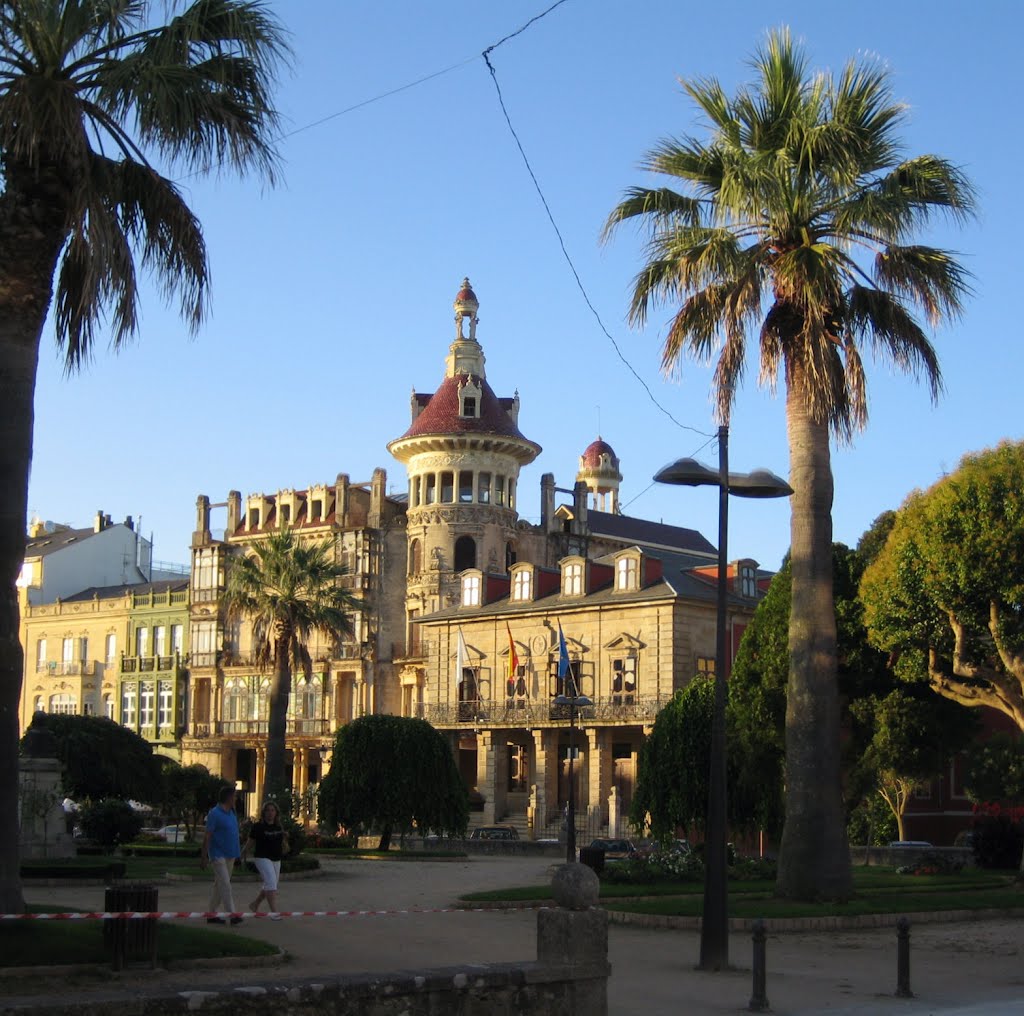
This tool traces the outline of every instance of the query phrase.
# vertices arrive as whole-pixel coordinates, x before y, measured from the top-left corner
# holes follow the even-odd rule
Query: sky
[[[38,378],[30,515],[86,526],[96,511],[139,518],[159,560],[187,563],[197,494],[221,503],[232,488],[247,493],[333,482],[340,471],[361,482],[383,465],[394,493],[406,490],[405,474],[385,446],[409,425],[409,392],[437,389],[454,332],[452,300],[467,275],[480,301],[478,330],[489,382],[499,396],[521,395],[520,430],[545,450],[519,478],[519,514],[538,521],[540,475],[552,471],[559,486],[572,487],[581,452],[600,434],[620,456],[625,513],[698,530],[717,542],[715,492],[651,484],[657,469],[683,455],[717,463],[708,368],[688,361],[671,380],[658,370],[669,310],[656,311],[642,331],[625,321],[631,281],[642,262],[641,237],[627,226],[602,247],[600,227],[627,187],[659,183],[638,169],[642,156],[662,138],[703,131],[678,79],[716,76],[729,93],[751,76],[747,60],[770,28],[786,25],[805,43],[813,67],[837,70],[851,57],[876,56],[891,69],[895,96],[909,106],[903,134],[909,154],[935,152],[963,167],[978,190],[980,215],[966,228],[938,223],[925,241],[959,251],[975,280],[963,318],[932,333],[946,381],[937,406],[925,388],[868,358],[870,422],[850,446],[834,448],[834,537],[853,546],[878,514],[955,468],[963,454],[1022,436],[1018,242],[1022,231],[1019,49],[1024,8],[1013,2],[822,3],[765,1],[699,5],[665,0],[568,0],[490,53],[507,111],[596,315],[585,302],[502,112],[482,51],[548,8],[551,1],[271,0],[290,37],[295,59],[280,81],[282,183],[274,189],[224,173],[206,180],[169,169],[203,224],[212,263],[212,313],[195,339],[155,290],[145,293],[138,341],[114,356],[103,349],[83,372],[67,378],[47,325]],[[783,400],[757,386],[756,361],[737,394],[730,435],[730,467],[789,473]],[[777,568],[790,543],[788,502],[730,500],[729,554]],[[624,365],[597,316],[651,395]]]

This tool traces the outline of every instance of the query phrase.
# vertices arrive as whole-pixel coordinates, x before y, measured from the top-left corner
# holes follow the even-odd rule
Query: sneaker
[[[268,915],[271,921],[278,921],[282,920],[281,914],[275,912]]]
[[[242,923],[243,918],[239,916],[232,916],[230,919],[230,925],[234,926]],[[223,923],[223,921],[220,922]]]
[[[220,917],[211,917],[207,919],[207,924],[222,925],[226,923],[224,919]]]

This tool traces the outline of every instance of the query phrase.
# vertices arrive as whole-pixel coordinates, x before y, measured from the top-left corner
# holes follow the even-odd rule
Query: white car
[[[153,831],[153,835],[170,843],[180,843],[191,842],[192,838],[189,836],[187,826],[183,824],[168,825]]]

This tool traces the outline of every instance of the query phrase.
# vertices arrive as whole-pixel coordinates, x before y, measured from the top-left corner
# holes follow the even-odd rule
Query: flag
[[[509,644],[508,685],[508,689],[510,696],[514,691],[518,672],[519,660],[508,622],[506,622]]]
[[[455,682],[457,687],[460,687],[464,678],[464,670],[467,653],[464,637],[460,627],[458,631],[455,665]]]
[[[559,642],[559,654],[557,675],[559,679],[564,679],[569,670],[570,662],[565,637],[559,620],[558,624]]]

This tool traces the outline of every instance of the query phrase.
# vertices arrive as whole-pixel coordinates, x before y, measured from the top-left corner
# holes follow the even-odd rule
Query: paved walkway
[[[1016,920],[917,926],[911,934],[911,982],[916,998],[896,999],[896,938],[894,929],[847,932],[790,932],[769,934],[767,995],[777,1016],[872,1014],[986,1016],[1024,1016],[1024,926]],[[248,969],[241,967],[170,972],[131,971],[119,977],[75,979],[73,991],[91,996],[190,989],[422,967],[535,959],[536,915],[529,911],[478,913],[395,913],[378,916],[244,921],[240,932],[272,942],[288,952],[289,962],[279,967]],[[749,936],[733,934],[730,946],[734,969],[717,975],[696,972],[699,933],[613,925],[610,929],[610,1012],[616,1016],[713,1016],[746,1011],[751,992]],[[387,862],[326,859],[324,878],[282,882],[281,907],[300,910],[395,910],[449,906],[463,892],[549,881],[550,859],[476,857],[457,862]],[[29,888],[28,900],[92,910],[102,905],[102,888]],[[160,886],[160,909],[204,910],[209,886],[201,881]],[[40,995],[69,990],[67,980],[0,986],[7,1003],[28,990]],[[243,905],[256,893],[252,882],[236,884],[236,905]]]

